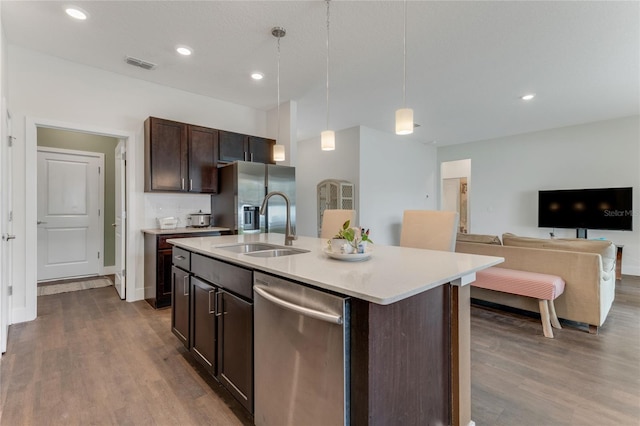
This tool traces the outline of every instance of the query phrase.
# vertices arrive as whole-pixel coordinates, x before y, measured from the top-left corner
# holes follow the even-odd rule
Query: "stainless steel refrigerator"
[[[211,196],[211,212],[214,226],[230,228],[236,234],[267,232],[285,234],[286,210],[285,200],[281,197],[275,196],[270,198],[265,217],[259,214],[260,207],[267,193],[273,191],[278,191],[286,193],[291,203],[291,219],[292,229],[295,229],[295,168],[292,167],[250,162],[238,161],[224,166],[219,169],[219,193]]]

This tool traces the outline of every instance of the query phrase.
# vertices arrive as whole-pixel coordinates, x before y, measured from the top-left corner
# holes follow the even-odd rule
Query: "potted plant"
[[[328,241],[328,244],[333,252],[340,252],[348,254],[353,253],[364,252],[367,243],[373,244],[373,241],[369,237],[369,230],[364,231],[364,228],[358,228],[350,227],[350,220],[347,220],[337,234]]]

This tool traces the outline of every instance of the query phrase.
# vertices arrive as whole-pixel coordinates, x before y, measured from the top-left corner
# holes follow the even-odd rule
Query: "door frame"
[[[35,253],[37,245],[37,128],[40,127],[81,132],[117,138],[124,141],[130,156],[128,163],[126,192],[125,196],[128,208],[127,214],[129,218],[135,217],[135,208],[137,204],[132,201],[135,174],[135,153],[130,147],[136,147],[136,137],[133,132],[103,128],[97,126],[30,117],[25,117],[25,242],[25,253]],[[17,309],[12,309],[12,323],[31,321],[37,317],[37,274],[33,268],[25,268],[25,306]],[[127,283],[136,283],[137,266],[135,259],[127,258],[126,275]],[[131,230],[135,227],[131,225],[125,234],[127,254],[135,253],[136,236]],[[137,296],[136,291],[127,291],[127,301],[135,301]]]
[[[105,203],[105,157],[103,153],[50,147],[44,146],[36,146],[36,152],[47,152],[59,154],[97,158],[100,163],[100,171],[98,179],[98,208],[100,212],[98,223],[98,227],[99,239],[98,244],[100,256],[96,273],[99,275],[105,275],[104,258],[105,260],[104,245],[104,235],[105,231],[104,227]],[[36,258],[36,265],[39,265]],[[54,281],[52,280],[43,280],[46,281]],[[58,279],[65,279],[63,278],[55,278]]]

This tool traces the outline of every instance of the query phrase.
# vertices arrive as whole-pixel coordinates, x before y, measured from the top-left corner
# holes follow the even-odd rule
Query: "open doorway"
[[[455,161],[445,162],[441,163],[441,210],[457,211],[460,216],[458,233],[470,233],[470,201],[471,159]]]

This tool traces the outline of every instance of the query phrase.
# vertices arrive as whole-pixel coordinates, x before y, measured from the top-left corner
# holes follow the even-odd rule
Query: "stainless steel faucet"
[[[267,194],[262,203],[260,210],[260,215],[264,215],[267,204],[268,199],[274,195],[279,195],[283,197],[285,201],[286,207],[286,214],[285,237],[285,246],[291,246],[293,241],[297,238],[293,233],[291,228],[290,213],[290,201],[288,197],[285,193],[278,191],[272,191]]]

